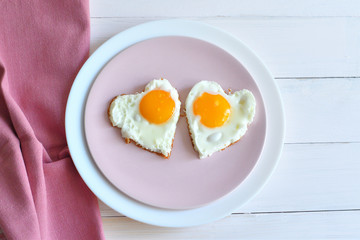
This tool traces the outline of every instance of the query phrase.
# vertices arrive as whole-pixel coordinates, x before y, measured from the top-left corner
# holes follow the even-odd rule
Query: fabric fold
[[[89,11],[88,0],[37,0],[33,1],[13,0],[15,1],[0,1],[0,227],[6,239],[88,239],[104,239],[97,199],[87,187],[78,174],[69,155],[66,145],[64,117],[67,97],[73,81],[78,71],[88,56],[89,48]]]

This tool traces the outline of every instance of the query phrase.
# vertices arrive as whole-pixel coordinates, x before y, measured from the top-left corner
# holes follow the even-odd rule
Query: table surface
[[[276,239],[303,238],[326,239],[330,238],[347,239],[360,239],[360,56],[360,1],[356,0],[337,1],[333,0],[307,0],[292,2],[281,0],[268,1],[264,0],[189,0],[177,1],[151,0],[91,0],[91,52],[116,33],[138,24],[153,20],[173,18],[188,19],[207,23],[225,30],[233,34],[254,50],[270,69],[280,89],[285,107],[287,127],[284,148],[280,163],[273,176],[261,192],[252,200],[230,216],[216,222],[198,227],[174,229],[156,227],[134,221],[112,210],[100,201],[101,212],[106,239],[241,239]]]

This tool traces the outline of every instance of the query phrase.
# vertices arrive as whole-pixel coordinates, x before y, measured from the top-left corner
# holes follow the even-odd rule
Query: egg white
[[[202,158],[209,157],[214,153],[223,149],[236,142],[246,133],[249,124],[253,121],[255,113],[256,103],[255,98],[249,90],[244,89],[227,95],[218,83],[211,81],[201,81],[192,88],[186,100],[185,109],[190,132],[195,150],[199,153],[199,157]],[[219,94],[225,98],[229,103],[231,107],[231,113],[227,121],[222,126],[214,128],[210,128],[203,125],[200,121],[200,116],[194,115],[193,108],[193,104],[196,99],[201,96],[205,92],[212,94]]]
[[[122,137],[126,139],[130,139],[134,141],[142,147],[153,152],[159,153],[167,157],[170,155],[176,128],[180,113],[180,102],[177,90],[165,79],[155,79],[148,83],[145,88],[144,92],[128,95],[120,95],[115,98],[110,105],[109,110],[109,117],[112,125],[121,128]],[[140,113],[139,106],[142,98],[149,92],[156,89],[164,90],[171,93],[170,94],[175,103],[175,108],[173,114],[167,122],[160,124],[153,124],[146,120]]]

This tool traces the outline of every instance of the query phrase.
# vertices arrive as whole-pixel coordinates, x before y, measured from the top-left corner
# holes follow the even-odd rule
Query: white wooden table
[[[283,98],[286,113],[287,129],[284,149],[279,166],[265,188],[250,202],[228,217],[216,222],[198,227],[178,229],[161,228],[140,223],[123,216],[100,203],[105,233],[107,239],[274,239],[309,239],[360,239],[360,1],[356,0],[335,1],[331,0],[311,0],[295,1],[275,0],[271,1],[261,0],[184,0],[180,1],[168,0],[91,0],[91,51],[115,34],[134,25],[152,20],[171,18],[184,18],[207,23],[223,29],[233,34],[254,50],[267,65],[275,77]]]

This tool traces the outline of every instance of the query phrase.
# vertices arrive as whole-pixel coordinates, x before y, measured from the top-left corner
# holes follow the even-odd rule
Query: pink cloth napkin
[[[7,239],[47,240],[56,239],[70,240],[75,239],[104,239],[97,200],[81,179],[72,162],[66,144],[64,118],[67,97],[73,81],[79,69],[88,56],[89,46],[89,17],[88,0],[0,0],[0,227]]]

